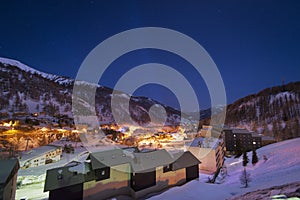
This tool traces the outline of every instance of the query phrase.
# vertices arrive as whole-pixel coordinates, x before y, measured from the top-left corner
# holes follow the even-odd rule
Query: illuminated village
[[[0,22],[1,26],[0,49],[0,200],[191,200],[276,200],[281,199],[300,200],[300,48],[300,1],[291,0],[281,1],[101,1],[92,0],[72,1],[61,0],[55,1],[8,1],[0,2]]]
[[[18,189],[16,194],[18,198],[22,197],[23,191],[27,191],[30,185],[42,184],[34,194],[39,194],[34,198],[46,198],[49,194],[51,199],[55,199],[57,195],[62,195],[50,186],[50,182],[48,173],[55,173],[54,169],[65,171],[65,167],[80,166],[93,156],[105,163],[96,152],[112,152],[112,158],[119,155],[118,150],[113,150],[116,148],[133,153],[134,157],[157,151],[157,158],[166,156],[164,160],[157,161],[155,168],[170,166],[170,171],[173,175],[170,174],[166,177],[170,183],[164,186],[155,184],[157,188],[147,184],[143,187],[131,185],[135,194],[126,190],[118,195],[130,195],[135,198],[141,197],[147,194],[172,186],[179,185],[189,180],[199,177],[198,170],[200,170],[209,176],[211,176],[210,181],[215,182],[220,172],[226,171],[224,164],[226,152],[225,142],[222,136],[226,135],[229,139],[237,134],[243,135],[247,135],[246,143],[250,142],[249,150],[274,142],[273,138],[265,138],[261,136],[255,136],[255,132],[250,132],[245,129],[220,129],[209,126],[204,126],[199,130],[192,130],[196,125],[189,126],[187,130],[180,126],[172,127],[157,127],[153,126],[149,127],[135,126],[129,125],[119,126],[112,124],[105,124],[101,125],[101,132],[105,133],[105,138],[97,139],[93,145],[93,149],[89,143],[85,143],[80,140],[92,135],[99,135],[99,130],[92,129],[84,124],[79,125],[80,130],[76,130],[75,126],[70,119],[66,118],[56,121],[51,118],[51,120],[41,114],[35,113],[28,117],[10,120],[3,120],[0,125],[1,129],[1,158],[5,158],[14,157],[18,159],[20,168],[17,180]],[[195,168],[194,175],[189,178],[182,175],[182,171],[175,168],[171,170],[172,166],[176,166],[178,161],[172,159],[173,156],[177,157],[177,154],[181,155],[193,160]],[[99,179],[105,181],[101,184],[108,184],[106,187],[121,188],[129,188],[125,183],[115,183],[112,187],[107,181],[115,179],[104,180],[115,176],[123,176],[127,177],[127,172],[116,172],[125,167],[121,164],[115,163],[110,170],[119,169],[116,171],[111,171],[109,177],[104,176]],[[111,197],[117,193],[107,193],[107,191],[98,190],[98,194],[103,198]],[[89,190],[84,190],[83,195],[86,199],[90,194]],[[236,149],[231,149],[228,145],[226,154],[230,155],[230,150],[235,153]],[[157,176],[156,181],[160,180],[160,170],[156,171]],[[131,166],[134,166],[136,161],[132,161],[128,160]],[[91,183],[85,183],[83,180],[82,184],[89,184],[91,188]],[[174,174],[178,179],[171,178]],[[70,176],[68,174],[58,176]],[[97,185],[92,184],[94,189]],[[144,190],[149,187],[153,189]],[[76,170],[76,173],[83,173]],[[32,123],[29,127],[27,123]],[[230,141],[226,143],[230,146]],[[91,160],[92,164],[96,161]],[[100,173],[108,173],[104,171]],[[44,188],[44,192],[40,190]]]
[[[227,119],[231,120],[230,126],[215,124],[209,126],[209,118],[213,115],[202,115],[204,120],[194,119],[186,114],[180,116],[176,110],[166,107],[169,115],[164,125],[149,123],[149,113],[144,111],[156,103],[152,99],[133,97],[131,110],[134,114],[134,123],[115,124],[105,100],[109,100],[111,90],[104,87],[99,86],[98,98],[104,98],[96,105],[99,125],[89,125],[94,123],[93,116],[89,115],[90,106],[84,106],[80,113],[83,122],[75,125],[70,106],[71,93],[65,93],[65,86],[59,85],[66,82],[70,84],[71,80],[63,79],[61,83],[55,83],[51,80],[40,77],[35,81],[47,81],[53,92],[59,87],[56,93],[57,99],[53,95],[35,94],[43,96],[36,99],[30,99],[23,94],[13,96],[11,101],[4,101],[7,105],[0,111],[0,165],[2,174],[0,195],[5,199],[70,199],[70,195],[76,199],[96,199],[119,198],[125,196],[132,199],[147,198],[153,199],[158,192],[164,195],[166,190],[170,191],[192,187],[206,187],[212,189],[217,184],[227,188],[227,183],[232,187],[231,191],[243,194],[238,180],[243,168],[246,170],[244,155],[250,154],[255,155],[256,149],[259,157],[258,165],[253,164],[249,169],[255,174],[257,179],[268,171],[269,164],[277,170],[271,170],[275,177],[279,174],[288,184],[293,180],[297,181],[297,172],[290,163],[300,163],[299,157],[282,155],[280,159],[284,160],[285,167],[291,175],[285,177],[285,173],[279,173],[282,166],[277,164],[274,153],[297,152],[299,147],[297,139],[285,141],[299,136],[296,128],[297,120],[291,117],[298,113],[296,109],[292,110],[291,115],[285,114],[283,118],[275,122],[267,124],[268,118],[261,124],[262,114],[258,108],[253,112],[250,102],[242,103],[238,102],[233,106],[229,107]],[[280,92],[284,89],[297,87],[292,84],[276,89],[279,93],[270,97],[274,107],[289,98],[293,100],[293,109],[297,107],[297,96],[292,92]],[[16,74],[23,72],[27,67],[18,63]],[[287,113],[287,107],[283,107],[277,110],[280,113]],[[14,66],[4,64],[4,72]],[[258,96],[246,101],[261,101]],[[128,99],[128,95],[118,94],[120,98]],[[228,192],[224,194],[215,193],[229,197],[233,195]],[[9,88],[1,85],[6,95]],[[129,111],[121,109],[117,111],[121,114]],[[248,110],[252,115],[245,115],[244,110]],[[247,125],[241,119],[251,120]],[[3,60],[7,63],[15,62],[8,59]],[[29,72],[25,75],[30,77],[33,73]],[[259,182],[268,185],[264,179]],[[81,105],[88,105],[83,100]],[[156,112],[158,118],[162,113]]]
[[[1,140],[2,156],[5,156],[5,151],[15,155],[20,152],[48,144],[58,140],[62,140],[76,142],[80,142],[79,131],[75,129],[72,125],[67,127],[60,127],[56,122],[46,127],[38,126],[28,126],[22,123],[18,120],[10,120],[6,122],[6,120],[0,123],[1,137],[6,140]],[[132,126],[127,126],[121,127],[113,125],[102,125],[101,130],[106,134],[108,138],[120,145],[133,146],[137,146],[141,148],[162,148],[171,147],[187,139],[187,135],[183,129],[179,127],[174,128],[170,127],[159,129],[156,130],[153,126],[151,129]],[[88,130],[84,128],[80,131],[87,133],[93,130]]]

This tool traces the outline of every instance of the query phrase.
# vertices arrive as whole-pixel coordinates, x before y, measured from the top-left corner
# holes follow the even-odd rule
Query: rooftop
[[[0,185],[3,184],[4,184],[8,181],[9,181],[11,175],[15,169],[19,169],[19,164],[17,159],[11,159],[9,160],[1,160],[0,163]]]
[[[262,136],[262,140],[267,141],[265,140],[275,141],[275,138],[270,136]]]
[[[231,132],[237,134],[246,133],[252,133],[246,129],[231,129],[233,131]]]
[[[200,164],[201,163],[191,152],[187,151],[186,152],[174,154],[174,156],[175,162],[173,163],[172,170],[176,170],[184,168],[189,167]]]
[[[214,149],[218,147],[219,142],[222,142],[222,139],[215,138],[211,137],[207,138],[200,137],[196,137],[190,144],[189,146],[194,147],[199,147],[199,144],[201,144],[201,148],[212,148]]]
[[[132,170],[136,172],[148,170],[159,166],[163,166],[172,163],[174,160],[171,155],[165,149],[145,152],[132,152],[125,150],[120,149],[116,149],[114,150],[105,151],[101,152],[91,153],[90,156],[93,170],[94,169],[102,168],[107,166],[112,167],[110,166],[115,166],[123,164],[128,163],[131,165]]]

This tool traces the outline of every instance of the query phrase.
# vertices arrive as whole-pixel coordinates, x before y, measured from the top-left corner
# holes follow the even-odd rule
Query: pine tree
[[[247,154],[246,150],[245,152],[244,150],[243,157],[243,166],[246,167],[249,161]]]
[[[257,154],[255,148],[252,153],[252,164],[255,165],[258,161],[258,159]]]
[[[249,182],[251,182],[250,173],[247,172],[246,169],[245,167],[240,177],[240,181],[242,185],[246,188],[249,186]]]
[[[236,142],[235,154],[235,158],[236,158],[240,157],[243,153],[241,147],[240,142],[238,139]]]

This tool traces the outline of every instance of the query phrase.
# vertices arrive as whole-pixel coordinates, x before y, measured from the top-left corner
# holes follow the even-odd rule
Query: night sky
[[[158,1],[89,1],[85,0],[77,1],[66,1],[62,0],[52,1],[19,1],[3,0],[0,4],[0,57],[6,57],[18,60],[41,71],[64,76],[75,78],[80,65],[91,50],[108,37],[123,31],[134,28],[151,26],[169,28],[183,33],[191,37],[203,46],[210,55],[218,67],[224,81],[229,103],[247,95],[257,92],[267,87],[274,86],[293,81],[299,81],[300,71],[300,1],[269,0],[245,1],[176,1],[172,0]],[[120,76],[134,66],[151,62],[157,62],[172,66],[181,72],[191,83],[198,96],[202,108],[210,107],[210,102],[207,89],[201,76],[197,76],[186,61],[170,53],[158,50],[138,50],[122,56],[112,64],[100,83],[112,88]],[[156,85],[147,85],[138,90],[135,94],[149,96],[170,105],[176,106],[176,100],[171,92]]]

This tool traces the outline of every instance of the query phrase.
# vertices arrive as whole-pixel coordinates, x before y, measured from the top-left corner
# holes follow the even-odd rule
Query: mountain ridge
[[[44,73],[34,69],[18,61],[5,58],[0,58],[0,95],[0,117],[13,117],[13,113],[45,113],[50,116],[61,115],[66,115],[71,118],[73,116],[71,111],[76,112],[76,109],[72,110],[72,91],[75,80],[61,76]],[[138,97],[132,96],[130,99],[130,105],[129,110],[122,108],[118,112],[120,115],[125,112],[130,112],[131,116],[137,124],[147,124],[150,120],[148,112],[152,105],[158,104],[164,107],[168,117],[165,125],[177,126],[180,124],[181,114],[179,111],[163,104],[155,100],[145,97]],[[90,90],[96,87],[96,92],[95,96],[96,102],[96,112],[100,122],[100,124],[108,124],[115,123],[110,107],[110,101],[113,90],[104,86],[92,84],[80,81],[76,81],[76,85],[78,83],[82,85],[84,90]],[[83,98],[75,107],[84,112],[78,114],[83,115],[87,115],[91,114],[91,108],[86,103],[90,97],[86,97],[86,102]],[[119,97],[125,99],[129,97],[129,96],[121,92],[115,92]],[[182,120],[187,122],[191,120],[186,117]]]
[[[56,120],[62,116],[73,117],[72,108],[72,92],[74,80],[61,76],[44,73],[27,66],[18,61],[4,58],[0,58],[0,98],[0,119],[11,118],[15,117],[15,113],[45,113],[49,116],[58,116]],[[300,81],[279,86],[275,86],[264,89],[258,92],[239,99],[227,106],[227,112],[225,124],[229,126],[245,128],[252,130],[264,135],[273,136],[278,141],[300,136]],[[126,112],[140,125],[144,125],[150,122],[149,110],[153,105],[158,104],[162,106],[166,109],[168,118],[165,125],[172,126],[178,126],[183,118],[183,123],[190,124],[195,122],[195,117],[191,112],[181,117],[181,112],[147,97],[136,97],[132,96],[130,99],[130,105],[129,110],[125,108],[120,108],[116,114],[121,115]],[[97,86],[95,97],[96,101],[96,111],[100,124],[116,124],[110,106],[112,89],[102,86]],[[205,109],[200,112],[200,126],[209,123],[210,114],[216,115],[218,111],[213,109]],[[91,114],[91,109],[86,104],[88,97],[85,101],[83,98],[80,104],[76,106],[82,111],[80,115],[87,116]],[[87,91],[96,85],[83,82],[82,83]],[[129,98],[129,96],[121,92],[115,93],[121,98]],[[158,119],[162,113],[157,113]]]

